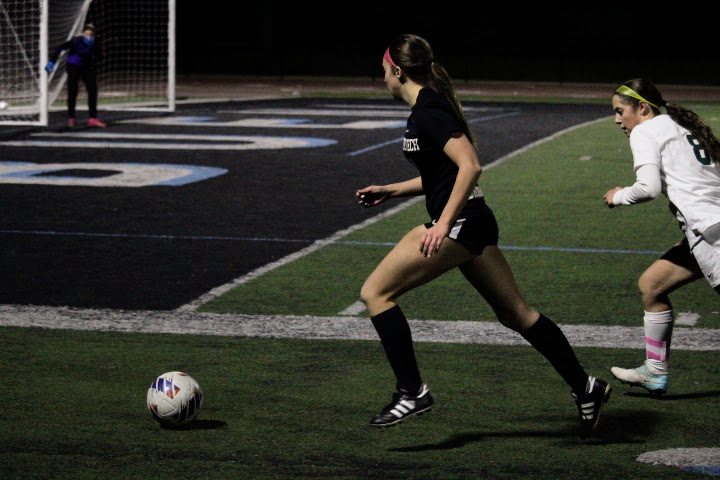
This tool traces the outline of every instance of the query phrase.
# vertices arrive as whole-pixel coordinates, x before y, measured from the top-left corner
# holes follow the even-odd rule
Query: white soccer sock
[[[647,364],[650,372],[659,375],[668,374],[668,363],[673,325],[673,310],[668,310],[661,312],[649,312],[645,311],[644,319],[644,323],[646,350]]]

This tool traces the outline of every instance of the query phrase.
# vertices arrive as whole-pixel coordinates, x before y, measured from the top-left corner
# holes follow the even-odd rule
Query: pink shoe
[[[96,118],[90,118],[88,121],[88,126],[90,127],[94,127],[103,128],[107,125]]]
[[[76,123],[74,118],[69,118],[67,122],[67,126],[71,128],[75,127],[75,125]]]

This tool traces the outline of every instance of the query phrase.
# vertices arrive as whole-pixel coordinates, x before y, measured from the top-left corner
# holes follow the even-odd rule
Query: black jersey
[[[404,156],[417,167],[420,173],[424,193],[426,197],[426,208],[432,219],[438,219],[447,203],[455,183],[459,168],[442,150],[455,132],[464,133],[462,124],[451,105],[443,95],[426,86],[419,92],[416,102],[408,119],[403,144]],[[481,206],[477,204],[484,201],[481,196],[468,202],[466,210]]]

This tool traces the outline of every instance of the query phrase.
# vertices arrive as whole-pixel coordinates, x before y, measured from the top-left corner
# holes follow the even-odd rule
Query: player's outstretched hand
[[[607,191],[603,197],[606,204],[609,208],[613,208],[615,205],[613,200],[614,196],[617,191],[622,190],[622,187],[619,187],[619,186]]]
[[[389,196],[385,189],[385,187],[372,185],[364,188],[357,191],[356,194],[359,204],[365,207],[370,207],[375,206],[385,201]]]

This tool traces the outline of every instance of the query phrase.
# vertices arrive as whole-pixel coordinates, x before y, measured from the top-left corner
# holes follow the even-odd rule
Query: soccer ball
[[[190,376],[182,372],[173,371],[165,373],[156,378],[147,392],[147,407],[152,416],[162,425],[168,427],[175,427],[186,424],[195,419],[201,409],[203,401],[202,391],[198,383]]]

